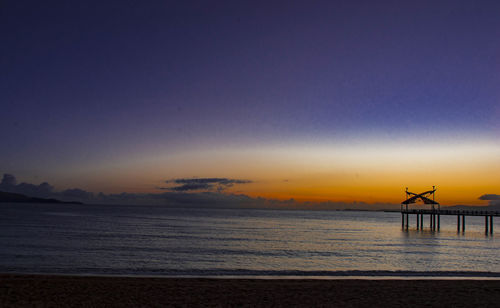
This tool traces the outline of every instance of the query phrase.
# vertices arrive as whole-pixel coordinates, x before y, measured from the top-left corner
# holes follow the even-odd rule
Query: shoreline
[[[65,277],[104,278],[159,279],[199,279],[222,280],[408,280],[424,280],[431,281],[436,280],[459,281],[463,280],[490,281],[500,281],[500,275],[490,276],[458,276],[420,275],[412,275],[408,276],[402,275],[324,275],[320,276],[306,275],[153,275],[117,274],[69,273],[19,273],[14,272],[10,273],[0,273],[0,277],[5,276],[56,277]]]
[[[282,279],[212,278],[117,277],[101,276],[0,274],[0,306],[5,307],[34,306],[95,307],[180,306],[198,307],[205,306],[239,307],[244,306],[317,306],[370,307],[383,305],[391,307],[408,306],[448,306],[461,307],[477,305],[483,306],[496,305],[500,300],[500,280],[466,279],[314,279],[303,278],[297,279],[284,278]]]
[[[373,270],[375,271],[361,270],[331,271],[296,271],[292,270],[288,271],[244,270],[218,270],[180,271],[161,273],[116,273],[110,272],[106,273],[92,272],[45,272],[17,271],[0,271],[0,275],[37,276],[54,276],[95,277],[128,278],[157,278],[174,279],[178,278],[187,279],[257,279],[268,280],[281,279],[298,280],[302,279],[323,280],[500,280],[500,272],[462,271],[405,271]]]

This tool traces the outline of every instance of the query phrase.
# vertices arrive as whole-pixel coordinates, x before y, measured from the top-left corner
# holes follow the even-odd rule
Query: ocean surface
[[[417,231],[413,220],[409,231],[401,230],[401,213],[345,211],[313,211],[206,209],[175,209],[156,206],[111,206],[52,204],[5,204],[0,204],[0,273],[42,273],[59,274],[169,276],[297,276],[301,277],[352,276],[379,276],[500,277],[500,236],[484,235],[484,217],[467,217],[465,233],[456,233],[456,216],[442,216],[440,232],[430,232],[427,217],[424,223],[427,229]],[[500,233],[500,220],[494,226]]]

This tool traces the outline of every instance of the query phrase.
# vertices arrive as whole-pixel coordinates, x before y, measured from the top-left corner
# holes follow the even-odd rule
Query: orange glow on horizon
[[[309,145],[273,147],[227,148],[159,155],[143,155],[141,159],[119,161],[81,169],[78,175],[93,187],[84,187],[91,191],[103,191],[109,193],[133,192],[142,193],[162,193],[156,188],[163,185],[162,181],[175,178],[220,177],[252,180],[250,184],[235,185],[224,192],[274,199],[319,202],[331,202],[400,203],[404,198],[404,187],[416,192],[428,190],[433,185],[437,186],[436,200],[444,205],[464,204],[471,205],[484,205],[488,203],[477,198],[486,193],[500,193],[500,146],[492,142],[464,142],[456,144],[435,143],[423,148],[401,144],[378,144],[314,146]]]

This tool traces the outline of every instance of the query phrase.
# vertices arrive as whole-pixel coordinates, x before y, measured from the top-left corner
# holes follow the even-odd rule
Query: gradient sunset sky
[[[477,198],[484,194],[500,194],[500,1],[77,1],[21,1],[0,2],[0,31],[2,36],[0,87],[0,172],[14,174],[21,181],[36,183],[47,181],[60,190],[75,187],[94,192],[117,193],[153,193],[174,178],[224,178],[250,181],[230,186],[223,192],[301,201],[368,202],[398,203],[403,200],[405,186],[416,192],[438,185],[437,199],[443,204],[486,204]]]

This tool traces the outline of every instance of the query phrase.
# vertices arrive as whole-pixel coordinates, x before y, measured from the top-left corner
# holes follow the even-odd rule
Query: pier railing
[[[500,211],[486,211],[464,210],[443,210],[433,209],[435,210],[429,209],[412,209],[406,210],[404,209],[400,212],[404,213],[415,214],[432,214],[432,213],[436,214],[445,215],[455,215],[478,216],[500,216]]]

